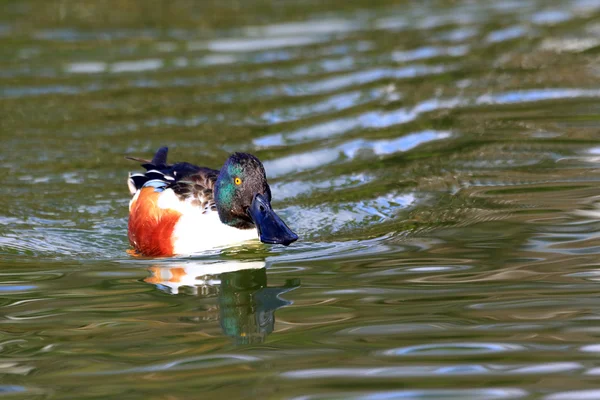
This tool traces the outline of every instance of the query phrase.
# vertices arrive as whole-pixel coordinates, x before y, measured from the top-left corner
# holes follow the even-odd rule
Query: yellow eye
[[[234,180],[234,182],[236,185],[240,185],[242,182],[242,180],[238,177],[237,176]]]

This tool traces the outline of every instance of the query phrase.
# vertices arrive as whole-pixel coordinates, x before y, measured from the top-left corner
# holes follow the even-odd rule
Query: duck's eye
[[[242,181],[239,177],[235,177],[234,182],[236,185],[240,185],[242,182]]]

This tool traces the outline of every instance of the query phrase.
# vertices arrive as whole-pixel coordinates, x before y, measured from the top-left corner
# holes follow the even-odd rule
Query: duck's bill
[[[248,211],[249,216],[250,216],[257,228],[261,242],[272,244],[282,244],[287,246],[298,239],[298,236],[293,232],[290,229],[272,209],[268,200],[258,193],[254,198],[252,203]]]

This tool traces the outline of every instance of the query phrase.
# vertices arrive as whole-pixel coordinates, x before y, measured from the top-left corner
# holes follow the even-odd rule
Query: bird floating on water
[[[161,256],[184,255],[235,244],[257,238],[264,243],[288,245],[299,239],[271,208],[271,193],[263,165],[257,157],[247,153],[234,153],[226,161],[220,171],[183,162],[167,165],[168,147],[161,147],[151,161],[134,157],[125,157],[142,163],[147,172],[129,175],[128,184],[132,197],[129,206],[128,238],[136,252],[145,256]]]

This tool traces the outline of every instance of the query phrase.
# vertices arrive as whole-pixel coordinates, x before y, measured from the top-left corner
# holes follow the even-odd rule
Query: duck
[[[168,147],[160,147],[151,160],[128,156],[127,159],[139,162],[146,171],[142,173],[129,173],[128,187],[132,196],[129,205],[128,236],[134,255],[157,257],[188,255],[213,249],[226,247],[257,239],[264,243],[288,246],[299,238],[275,212],[271,205],[271,191],[262,162],[253,154],[238,152],[231,154],[219,170],[199,166],[186,162],[167,164]]]

